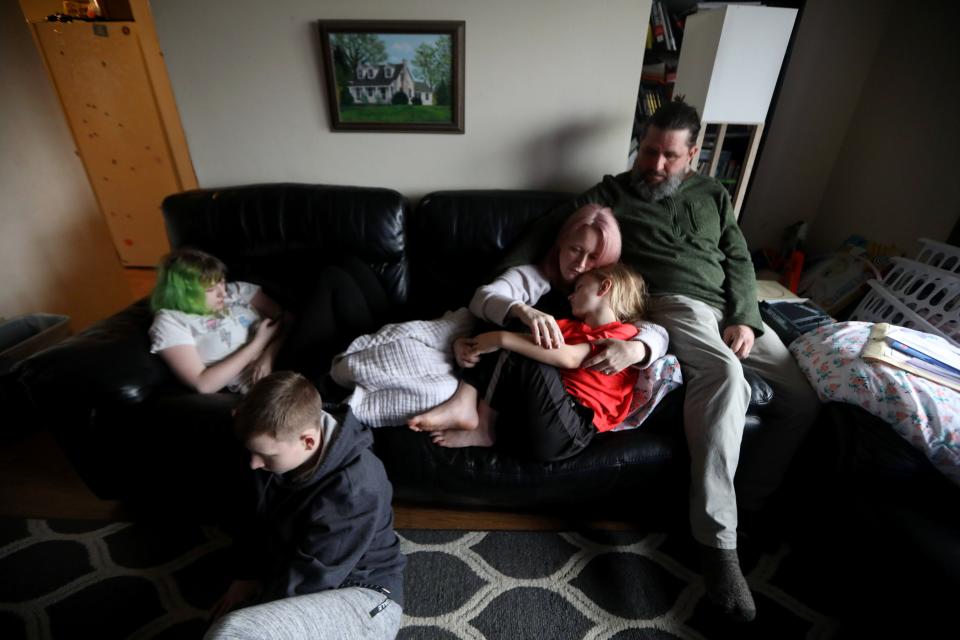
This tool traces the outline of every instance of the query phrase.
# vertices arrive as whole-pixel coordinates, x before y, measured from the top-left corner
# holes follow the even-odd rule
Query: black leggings
[[[510,352],[503,351],[481,357],[481,361],[476,367],[463,370],[461,379],[475,387],[480,398],[485,398],[489,388],[494,384],[490,405],[499,413],[496,424],[497,446],[518,457],[543,461],[556,461],[572,457],[584,449],[594,437],[593,411],[576,401],[564,388],[559,372],[556,368]]]
[[[374,332],[391,319],[393,308],[377,276],[370,267],[357,258],[349,257],[339,264],[325,267],[319,276],[314,290],[286,339],[278,359],[278,369],[291,369],[299,371],[316,381],[327,374],[333,357],[344,350],[358,336]]]

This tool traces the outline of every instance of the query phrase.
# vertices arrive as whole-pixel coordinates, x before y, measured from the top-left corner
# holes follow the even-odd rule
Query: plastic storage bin
[[[960,347],[960,275],[922,262],[901,258],[892,258],[894,265],[881,283],[874,280],[869,282],[870,291],[851,316],[852,320],[884,322],[915,329],[942,336]],[[954,264],[948,255],[934,247],[932,252],[928,252],[926,246],[920,255],[936,258],[939,264]],[[954,250],[960,258],[960,250],[944,245]]]
[[[922,248],[917,257],[916,261],[936,267],[960,277],[960,248],[950,245],[923,238],[920,238]]]
[[[9,319],[0,323],[0,374],[6,373],[18,362],[35,353],[64,339],[69,333],[69,316],[43,313],[36,313]]]

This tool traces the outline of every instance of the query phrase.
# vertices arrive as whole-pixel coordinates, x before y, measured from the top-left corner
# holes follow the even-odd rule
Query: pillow
[[[844,402],[856,405],[890,424],[901,436],[926,455],[932,464],[955,483],[960,485],[960,393],[945,386],[882,363],[866,361],[861,358],[861,352],[869,337],[873,324],[866,322],[844,322],[824,326],[801,336],[791,343],[789,348],[822,401]]]
[[[655,361],[649,366],[640,370],[632,401],[629,416],[620,424],[611,431],[619,431],[638,427],[650,414],[666,394],[682,385],[683,381],[678,360],[673,354],[668,354]]]

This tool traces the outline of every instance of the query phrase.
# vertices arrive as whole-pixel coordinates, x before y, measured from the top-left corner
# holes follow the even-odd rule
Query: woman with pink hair
[[[564,404],[551,401],[564,394],[564,386],[557,368],[515,353],[505,352],[483,358],[472,348],[470,340],[461,338],[454,343],[454,356],[462,369],[461,383],[452,397],[442,404],[406,421],[411,430],[432,432],[433,441],[445,447],[492,446],[494,437],[493,423],[513,422],[508,429],[497,429],[502,444],[522,456],[546,461],[564,459],[581,451],[593,437],[593,430],[581,428],[590,423],[577,403]],[[565,220],[551,248],[539,263],[511,267],[493,281],[478,288],[470,304],[470,311],[480,319],[502,326],[516,320],[528,327],[533,342],[543,349],[556,349],[565,343],[555,316],[534,307],[551,291],[566,297],[582,274],[618,262],[621,251],[621,233],[611,208],[589,203],[578,209]],[[638,331],[625,350],[630,361],[620,366],[612,365],[604,355],[596,353],[581,365],[612,376],[631,364],[646,366],[665,354],[668,340],[666,331],[658,325],[643,321],[636,324]],[[546,406],[558,406],[560,411],[545,411]],[[598,340],[593,344],[600,346],[612,340]],[[495,406],[503,407],[498,415]]]
[[[528,327],[538,347],[553,348],[563,344],[563,339],[554,317],[534,307],[543,296],[554,289],[565,294],[570,292],[576,279],[583,273],[597,267],[607,266],[619,261],[621,250],[621,236],[618,224],[610,208],[595,204],[588,204],[573,212],[561,226],[554,244],[539,263],[509,268],[492,282],[477,289],[470,304],[470,311],[480,319],[502,326],[514,318]]]

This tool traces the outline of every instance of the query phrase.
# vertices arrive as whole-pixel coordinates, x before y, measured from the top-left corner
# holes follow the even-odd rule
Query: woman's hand
[[[511,314],[518,319],[530,329],[535,344],[546,349],[558,348],[565,343],[559,327],[554,317],[523,303],[518,303],[511,308]]]
[[[615,339],[601,339],[594,342],[598,347],[597,351],[589,358],[583,362],[582,367],[591,369],[609,375],[613,375],[634,364],[643,361],[646,356],[647,346],[641,341],[626,341]]]

